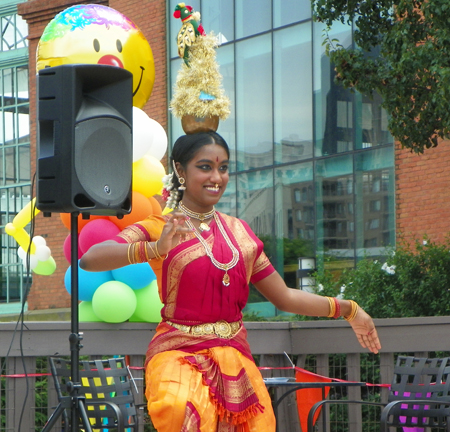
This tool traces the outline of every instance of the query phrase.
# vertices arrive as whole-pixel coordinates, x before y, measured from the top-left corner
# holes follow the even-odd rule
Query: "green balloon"
[[[137,299],[137,304],[134,313],[130,319],[130,321],[144,322],[159,323],[161,320],[161,310],[163,306],[159,296],[157,283],[156,279],[147,286],[139,290],[134,291]]]
[[[38,262],[37,266],[33,269],[34,273],[41,275],[50,275],[54,273],[56,269],[56,263],[53,257],[51,256],[45,261],[38,261]]]
[[[79,303],[78,307],[79,317],[79,321],[82,322],[99,322],[103,321],[94,313],[92,306],[92,302],[88,301],[84,301]]]
[[[132,316],[136,308],[137,302],[135,292],[134,290],[124,283],[117,281],[108,281],[99,286],[94,293],[92,300],[92,304],[93,312],[103,321],[111,323],[118,323],[126,321]]]

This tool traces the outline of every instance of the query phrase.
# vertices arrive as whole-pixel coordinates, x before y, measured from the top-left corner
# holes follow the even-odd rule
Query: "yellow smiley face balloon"
[[[124,68],[133,74],[133,105],[139,108],[143,107],[149,98],[153,87],[155,76],[154,60],[150,45],[138,27],[129,19],[114,9],[105,6],[88,4],[72,6],[59,13],[46,27],[39,42],[37,50],[37,70],[67,64],[99,64],[110,65]]]

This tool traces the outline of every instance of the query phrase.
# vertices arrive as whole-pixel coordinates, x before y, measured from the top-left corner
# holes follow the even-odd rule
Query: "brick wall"
[[[396,223],[397,237],[404,236],[407,240],[420,239],[426,234],[434,241],[442,241],[450,231],[450,142],[444,141],[439,143],[438,147],[426,150],[422,155],[413,154],[409,151],[397,148],[396,153]]]
[[[60,0],[32,0],[19,5],[19,14],[27,21],[29,28],[30,114],[31,162],[31,174],[35,173],[36,169],[36,78],[35,74],[36,64],[35,52],[41,35],[46,25],[59,12],[75,4],[101,4],[112,7],[125,15],[138,25],[151,46],[155,62],[155,82],[151,97],[143,109],[149,116],[160,123],[167,130],[167,96],[166,73],[166,5],[164,0],[96,0],[85,1]],[[33,283],[28,298],[28,310],[60,308],[66,308],[70,306],[70,298],[64,286],[64,276],[69,264],[64,256],[63,243],[70,231],[62,224],[59,214],[52,214],[51,218],[46,218],[40,213],[36,218],[36,225],[35,234],[45,237],[58,267],[52,276],[41,276],[33,274]]]

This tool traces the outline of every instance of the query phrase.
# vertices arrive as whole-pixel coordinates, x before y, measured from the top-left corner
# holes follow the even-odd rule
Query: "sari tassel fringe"
[[[256,401],[241,411],[238,412],[232,411],[225,407],[219,399],[217,394],[211,387],[211,380],[208,380],[207,374],[208,370],[202,370],[201,365],[194,361],[196,356],[188,356],[180,359],[181,364],[188,364],[202,374],[202,381],[204,385],[208,387],[211,401],[215,406],[220,420],[232,425],[241,425],[257,415],[264,412],[264,406],[259,403],[257,396],[253,393],[254,398]],[[220,372],[220,367],[213,355],[209,352],[200,354],[202,358],[211,360],[214,364],[215,368]],[[222,400],[225,396],[221,395]]]

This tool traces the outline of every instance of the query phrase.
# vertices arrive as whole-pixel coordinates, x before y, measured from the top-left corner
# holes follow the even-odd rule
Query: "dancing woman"
[[[160,296],[164,305],[161,313],[162,319],[148,348],[146,358],[146,392],[149,413],[154,425],[159,432],[199,431],[204,432],[274,432],[275,420],[268,393],[250,352],[246,330],[242,323],[242,311],[247,301],[250,283],[278,309],[295,314],[336,318],[343,316],[349,322],[362,346],[376,354],[381,347],[373,321],[370,316],[353,301],[315,295],[301,290],[288,288],[263,251],[263,244],[244,221],[218,212],[215,208],[226,188],[229,178],[229,148],[221,136],[213,131],[182,136],[175,143],[172,153],[173,174],[166,185],[169,203],[175,210],[167,216],[152,216],[125,229],[115,239],[95,245],[81,258],[80,268],[90,271],[104,271],[140,262],[149,262],[156,274]]]

